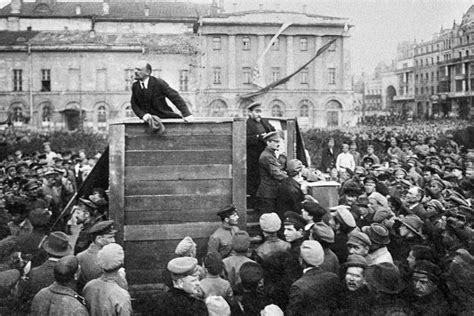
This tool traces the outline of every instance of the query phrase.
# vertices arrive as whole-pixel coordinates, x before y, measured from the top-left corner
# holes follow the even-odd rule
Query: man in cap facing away
[[[275,130],[275,128],[265,119],[261,118],[262,108],[261,103],[257,102],[253,102],[247,106],[248,116],[246,128],[247,130],[247,194],[254,198],[260,183],[259,168],[259,158],[266,145],[264,139],[263,140],[264,135]]]
[[[234,205],[227,205],[217,212],[217,215],[221,218],[222,226],[218,228],[210,237],[208,243],[208,253],[217,252],[221,254],[222,258],[225,258],[229,256],[232,250],[232,240],[236,233],[240,230],[238,226],[238,222],[239,216],[237,211]]]
[[[278,194],[278,188],[281,181],[288,177],[282,166],[278,161],[276,156],[276,152],[279,148],[281,139],[277,131],[267,133],[264,137],[266,143],[266,147],[260,156],[259,161],[259,172],[261,181],[256,195],[259,199],[258,209],[266,214],[276,210],[276,202]]]
[[[167,267],[171,274],[173,283],[173,287],[166,292],[160,300],[158,300],[156,308],[154,310],[156,315],[171,316],[195,316],[208,315],[206,304],[195,296],[200,292],[199,287],[200,284],[196,273],[197,271],[197,259],[190,257],[180,257],[172,259],[168,262]]]
[[[338,276],[334,273],[323,271],[320,267],[324,260],[324,252],[319,242],[312,240],[306,240],[301,246],[301,251],[299,260],[300,264],[303,269],[303,276],[293,283],[290,289],[289,300],[287,311],[287,316],[300,315],[325,315],[330,314],[335,309],[337,296],[341,289]]]
[[[34,298],[32,302],[31,313],[32,316],[54,315],[75,316],[87,316],[89,314],[85,305],[85,300],[75,292],[74,287],[75,289],[74,281],[76,273],[79,268],[79,263],[76,257],[72,255],[69,255],[59,259],[54,268],[54,274],[55,282],[51,285],[41,290]]]
[[[264,238],[264,242],[255,249],[252,257],[258,262],[260,263],[267,260],[272,254],[282,251],[287,251],[291,247],[289,243],[278,238],[277,233],[281,227],[281,221],[279,217],[276,213],[265,213],[267,214],[262,214],[259,220],[260,226],[263,233]]]
[[[289,211],[299,212],[302,206],[302,202],[304,199],[304,194],[301,188],[302,177],[301,174],[303,169],[303,165],[301,161],[297,159],[288,160],[286,169],[288,177],[283,179],[280,183],[277,196],[276,203],[276,210],[279,215],[283,217],[284,212]]]
[[[124,275],[122,267],[124,263],[124,252],[121,246],[115,243],[110,243],[102,248],[97,255],[97,263],[103,271],[102,276],[87,283],[83,290],[83,294],[85,298],[89,312],[91,316],[101,316],[120,315],[127,316],[132,314],[131,298],[127,290],[120,285],[124,283]]]

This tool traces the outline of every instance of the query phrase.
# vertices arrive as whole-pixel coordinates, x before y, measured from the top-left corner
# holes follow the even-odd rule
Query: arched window
[[[299,115],[301,117],[309,117],[309,108],[308,104],[305,103],[301,105],[299,111],[300,112]]]
[[[101,105],[97,107],[97,122],[98,130],[101,131],[106,131],[107,129],[107,125],[108,113],[107,108],[105,105]]]
[[[271,116],[276,117],[282,117],[283,115],[282,110],[280,105],[275,104],[275,105],[272,106],[271,112]]]
[[[9,114],[9,118],[13,124],[18,125],[20,125],[27,122],[26,114],[24,111],[23,104],[19,102],[15,102],[17,103],[13,103],[10,107]]]
[[[226,103],[222,100],[216,100],[212,101],[209,107],[209,116],[214,117],[222,117],[226,116],[228,108]]]
[[[47,104],[43,106],[42,112],[42,116],[41,116],[43,124],[44,123],[50,123],[52,118],[52,110],[51,105]]]

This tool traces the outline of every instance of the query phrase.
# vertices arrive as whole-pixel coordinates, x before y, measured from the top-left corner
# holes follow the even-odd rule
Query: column
[[[295,68],[294,63],[294,37],[292,36],[286,36],[286,41],[287,45],[286,52],[286,73],[281,75],[283,76],[282,77],[290,74],[294,72]],[[293,78],[286,83],[286,89],[293,89],[295,85],[295,79]]]
[[[236,69],[236,54],[235,35],[229,35],[228,38],[228,88],[231,89],[236,89],[236,75],[239,70],[240,72],[240,69]]]

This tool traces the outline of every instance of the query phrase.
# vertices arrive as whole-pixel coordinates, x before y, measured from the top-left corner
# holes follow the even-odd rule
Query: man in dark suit
[[[247,129],[247,194],[254,198],[260,183],[259,166],[259,158],[264,149],[266,144],[262,137],[266,134],[276,129],[265,119],[261,118],[262,108],[260,102],[252,102],[247,108],[248,112]]]
[[[324,252],[322,247],[317,241],[311,240],[307,240],[302,243],[300,253],[300,262],[303,269],[303,276],[293,283],[290,289],[289,300],[287,311],[287,315],[291,316],[296,315],[331,315],[336,306],[337,300],[337,296],[341,289],[339,278],[336,274],[329,272],[323,271],[320,267],[324,260]]]
[[[327,147],[323,149],[322,153],[321,162],[321,166],[320,168],[322,172],[326,172],[329,173],[331,169],[335,167],[336,165],[336,158],[338,154],[335,152],[334,145],[335,145],[334,138],[330,137],[328,141]]]
[[[146,122],[148,122],[152,119],[152,115],[159,117],[160,119],[171,118],[179,118],[183,117],[186,122],[193,121],[194,118],[185,102],[176,90],[172,89],[164,80],[151,76],[152,69],[151,65],[145,62],[140,62],[135,69],[135,77],[136,81],[132,86],[131,107],[135,114]],[[166,103],[166,97],[177,107],[177,109],[181,112],[182,116],[174,112]]]
[[[284,179],[288,177],[285,171],[283,170],[281,165],[278,161],[275,152],[278,150],[281,138],[276,131],[268,133],[263,137],[266,142],[266,147],[260,156],[259,161],[259,169],[261,181],[257,191],[257,196],[259,199],[258,209],[265,213],[270,213],[275,211],[276,207],[276,201],[280,182]]]

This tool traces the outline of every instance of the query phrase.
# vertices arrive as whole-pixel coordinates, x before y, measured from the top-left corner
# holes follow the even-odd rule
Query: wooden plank
[[[232,179],[232,165],[222,165],[210,164],[208,165],[194,165],[172,166],[127,166],[125,169],[125,176],[127,181],[170,180],[179,180],[218,179]]]
[[[246,121],[242,119],[235,119],[233,125],[233,137],[232,141],[233,149],[232,151],[233,155],[232,159],[233,171],[233,183],[232,187],[233,195],[232,199],[233,203],[240,212],[241,216],[239,220],[239,224],[242,229],[245,229],[246,225],[246,211],[247,207],[246,188],[247,184],[246,169]]]
[[[165,130],[166,128],[165,136],[178,136],[201,135],[206,135],[210,137],[214,135],[232,135],[232,126],[230,122],[216,123],[206,122],[208,123],[185,124],[187,123],[177,124],[165,124]],[[126,125],[126,136],[138,136],[151,135],[147,128],[146,124],[135,124],[131,125]],[[153,135],[154,137],[159,138],[159,135]]]
[[[204,148],[210,150],[232,150],[232,135],[214,135],[210,137],[209,135],[195,135],[187,137],[166,135],[160,136],[145,134],[140,136],[136,136],[126,135],[126,150],[180,150],[199,149]]]
[[[228,150],[180,150],[176,151],[172,150],[173,151],[127,151],[126,154],[125,164],[128,166],[157,166],[180,165],[187,165],[191,163],[195,165],[222,164],[230,164],[232,161],[232,151]]]
[[[164,278],[163,279],[163,274],[166,268],[159,269],[138,269],[126,268],[126,278],[129,284],[135,284],[162,283]]]
[[[208,222],[216,220],[217,217],[215,212],[212,212],[208,209],[185,209],[163,210],[159,210],[139,211],[125,212],[125,221],[126,225],[143,225],[166,224],[176,224],[194,222]]]
[[[152,195],[175,194],[196,194],[207,195],[220,194],[225,195],[231,193],[232,183],[232,179],[220,179],[216,180],[198,180],[154,181],[129,181],[125,182],[125,192],[129,195]]]
[[[111,125],[109,132],[110,145],[109,160],[109,181],[110,189],[109,204],[110,216],[115,222],[118,231],[115,236],[117,243],[122,244],[123,240],[124,209],[124,174],[125,166],[124,162],[125,146],[125,125]]]
[[[194,238],[207,238],[222,224],[219,222],[201,222],[199,223],[171,224],[159,225],[130,225],[124,227],[124,240],[127,241],[153,240],[168,239],[181,239],[187,236],[191,236]]]
[[[184,209],[209,209],[211,212],[216,211],[221,207],[232,202],[232,195],[202,195],[195,194],[191,195],[162,195],[152,196],[148,195],[138,196],[125,196],[125,207],[128,212],[139,210],[156,210],[165,209],[170,210],[177,209],[175,210]]]
[[[296,125],[294,120],[290,119],[289,119],[286,124],[287,130],[287,158],[288,160],[295,159],[296,157],[295,149],[296,143]]]

